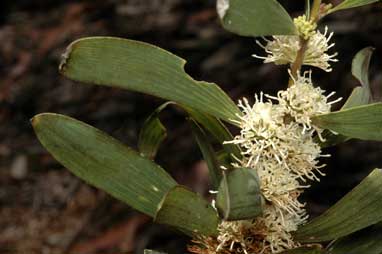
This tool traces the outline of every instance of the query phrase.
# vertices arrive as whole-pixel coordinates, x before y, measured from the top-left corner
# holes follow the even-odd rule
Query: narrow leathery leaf
[[[298,229],[295,235],[295,239],[300,242],[322,242],[340,238],[382,221],[382,213],[380,212],[382,208],[382,169],[376,169],[371,173],[356,187],[333,206],[321,215]]]
[[[175,105],[179,107],[186,112],[192,118],[200,124],[204,129],[208,131],[208,133],[212,135],[219,144],[222,144],[227,154],[231,155],[231,154],[240,159],[242,157],[240,149],[238,145],[232,144],[223,144],[225,141],[232,140],[233,136],[223,123],[217,118],[207,114],[181,105],[174,102],[167,102],[161,106],[151,115],[156,115],[156,111],[158,113],[162,110],[169,105]],[[141,143],[139,141],[138,147],[147,145],[149,150],[153,148],[151,144]],[[142,140],[141,137],[143,137],[143,129],[140,134],[140,141]],[[158,128],[160,128],[160,122],[158,122]],[[231,161],[232,163],[232,157],[230,157]],[[139,149],[141,150],[145,148]],[[148,122],[148,120],[145,121]]]
[[[223,123],[218,119],[214,117],[209,115],[189,108],[185,108],[189,115],[206,129],[211,135],[215,137],[216,141],[223,145],[224,149],[230,154],[234,155],[238,159],[242,158],[241,150],[238,145],[234,144],[223,144],[226,140],[227,141],[233,140],[233,136]]]
[[[190,235],[199,235],[212,236],[217,234],[217,227],[219,222],[219,218],[214,208],[205,200],[197,194],[181,186],[176,186],[168,192],[159,205],[158,210],[154,219],[155,222],[172,226]]]
[[[223,177],[221,181],[216,199],[216,205],[222,217],[226,220],[235,220],[250,219],[254,218],[262,213],[263,197],[262,199],[260,188],[259,179],[255,170],[248,168],[241,168],[227,171],[228,172],[223,172]]]
[[[234,139],[232,135],[225,125],[217,118],[205,113],[200,112],[200,111],[189,108],[174,102],[169,102],[165,103],[155,111],[160,111],[169,105],[175,105],[179,107],[186,112],[189,116],[195,120],[206,130],[215,138],[218,143],[223,145],[224,149],[226,150],[228,154],[231,154],[240,159],[242,156],[241,151],[238,145],[232,144],[223,144],[226,141]]]
[[[305,247],[301,247],[284,251],[278,254],[326,254],[324,250],[319,246],[309,246]]]
[[[352,73],[355,78],[361,83],[363,89],[354,90],[350,97],[348,99],[343,108],[348,108],[361,105],[367,104],[372,102],[373,100],[372,92],[370,88],[369,79],[368,74],[369,76],[369,69],[371,57],[375,48],[370,47],[366,47],[357,53],[352,62]]]
[[[362,105],[367,104],[369,103],[370,95],[370,93],[368,89],[364,87],[358,87],[354,88],[351,94],[341,109],[341,110]],[[332,146],[345,142],[350,139],[350,138],[340,134],[335,134],[328,130],[326,130],[322,133],[322,137],[323,137],[325,141],[321,141],[317,136],[314,140],[319,143],[322,148],[323,146],[323,148]]]
[[[349,141],[347,140],[351,139],[343,135],[337,134],[335,134],[328,130],[324,130],[322,134],[321,135],[324,140],[323,142],[318,136],[316,136],[314,137],[314,141],[319,144],[321,148],[325,148],[337,145],[344,142]]]
[[[275,0],[217,0],[217,10],[224,28],[234,33],[245,36],[257,36],[280,35],[296,35],[297,31],[293,22],[293,21],[285,9]]]
[[[341,109],[342,110],[347,109],[353,107],[369,104],[372,100],[372,94],[370,88],[368,75],[369,71],[369,67],[371,58],[374,48],[370,47],[366,47],[358,52],[353,59],[352,64],[352,73],[355,78],[360,82],[361,86],[354,89]]]
[[[374,3],[379,1],[381,0],[344,0],[344,1],[340,3],[340,4],[336,6],[332,9],[331,8],[330,13],[337,11],[351,8],[358,7]]]
[[[338,240],[332,245],[328,248],[327,253],[330,254],[382,254],[382,223],[377,223],[377,224],[345,237]]]
[[[32,120],[32,124],[39,140],[42,144],[53,156],[59,162],[77,176],[90,184],[103,190],[118,199],[128,204],[139,211],[153,217],[156,213],[157,207],[165,194],[177,184],[170,175],[159,166],[118,141],[99,130],[89,125],[69,117],[62,115],[50,113],[36,115]]]
[[[324,129],[328,129],[340,134],[346,136],[350,138],[355,138],[363,140],[373,140],[377,141],[382,140],[382,103],[376,103],[354,107],[347,109],[326,114],[319,115],[311,119],[316,126]]]
[[[237,118],[237,114],[241,113],[239,109],[226,93],[215,84],[194,80],[184,71],[185,60],[174,55],[158,47],[145,43],[132,40],[110,37],[91,37],[76,40],[68,47],[60,66],[60,72],[69,78],[78,81],[99,85],[111,86],[148,94],[179,103],[184,106],[193,108],[221,119],[227,121]]]
[[[204,131],[197,124],[197,123],[191,120],[190,122],[191,124],[192,131],[201,151],[205,161],[206,161],[209,170],[209,174],[212,185],[212,187],[216,190],[218,189],[220,181],[221,181],[222,177],[222,170],[217,159],[215,151],[214,151],[212,146],[209,142],[208,138]]]
[[[364,87],[358,87],[354,88],[351,94],[341,109],[342,110],[347,109],[358,106],[369,104],[370,102],[371,97],[370,96],[370,91],[368,88]]]
[[[372,53],[373,55],[374,48],[372,47],[367,47],[359,51],[353,59],[352,64],[352,72],[353,76],[359,80],[363,87],[370,89],[368,74],[369,76],[369,69]]]
[[[362,86],[354,88],[350,95],[341,109],[342,110],[371,103],[372,101],[372,94],[370,88],[368,76],[370,62],[372,54],[374,49],[371,47],[367,47],[358,52],[353,59],[352,64],[352,73],[355,78],[360,82]],[[326,147],[335,145],[346,141],[350,139],[350,138],[340,134],[336,135],[331,132],[327,130],[323,133],[326,142],[318,141],[322,147]]]
[[[166,128],[161,122],[159,118],[159,113],[165,108],[173,102],[166,102],[157,108],[146,120],[140,132],[138,142],[138,148],[140,152],[150,159],[154,159],[158,150],[160,145],[167,136]]]

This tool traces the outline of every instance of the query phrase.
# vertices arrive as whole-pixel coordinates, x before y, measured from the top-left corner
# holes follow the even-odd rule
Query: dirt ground
[[[223,30],[218,21],[213,0],[100,0],[92,1],[6,0],[0,2],[0,254],[46,254],[141,253],[144,248],[158,249],[172,253],[183,253],[188,239],[166,227],[155,225],[149,219],[100,191],[90,187],[72,175],[54,160],[41,146],[34,135],[29,120],[35,114],[43,112],[54,112],[66,114],[91,124],[109,133],[130,146],[135,147],[140,127],[145,119],[162,101],[149,96],[115,89],[78,84],[59,75],[57,69],[61,54],[69,43],[78,38],[95,35],[117,36],[144,41],[163,47],[187,60],[186,71],[195,78],[217,83],[236,100],[243,96],[252,97],[255,92],[262,91],[273,94],[284,86],[288,78],[285,67],[264,64],[250,55],[262,53],[253,39],[240,37]],[[339,63],[334,64],[334,72],[326,73],[316,70],[314,76],[316,83],[329,91],[334,90],[346,98],[357,84],[350,74],[351,59],[357,51],[369,45],[376,48],[371,67],[371,82],[377,98],[381,98],[382,76],[382,3],[372,6],[341,12],[325,19],[322,26],[326,25],[335,32],[334,40],[339,56]],[[319,214],[353,187],[375,167],[382,167],[382,144],[374,142],[350,141],[335,148],[326,149],[333,156],[325,161],[327,176],[313,186],[305,195],[312,216]],[[169,131],[169,135],[159,152],[157,162],[173,174],[178,181],[203,194],[208,191],[206,168],[181,111],[170,109],[163,113],[163,120]],[[281,1],[294,17],[301,13],[304,1]]]

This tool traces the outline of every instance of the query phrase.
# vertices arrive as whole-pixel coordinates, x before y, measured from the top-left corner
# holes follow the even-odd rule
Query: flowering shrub
[[[354,138],[366,140],[381,140],[382,103],[372,101],[367,75],[372,49],[362,49],[354,58],[352,72],[362,85],[356,88],[339,111],[331,112],[331,105],[340,102],[342,98],[333,98],[335,92],[326,92],[312,81],[311,70],[303,71],[302,66],[312,66],[330,72],[337,53],[328,53],[334,47],[327,26],[322,34],[317,28],[319,20],[333,12],[376,2],[378,0],[346,0],[334,7],[314,0],[311,8],[307,0],[306,14],[292,19],[276,0],[239,1],[235,0],[218,0],[217,7],[222,23],[227,30],[246,36],[272,36],[263,43],[256,41],[265,51],[265,56],[254,56],[275,65],[289,64],[289,84],[274,95],[257,93],[253,105],[245,97],[236,104],[215,84],[193,80],[184,71],[184,60],[154,46],[139,42],[109,37],[85,38],[72,43],[64,55],[60,68],[61,73],[71,79],[99,85],[113,86],[154,95],[170,101],[162,105],[147,119],[140,134],[137,152],[89,125],[65,116],[50,113],[40,114],[33,118],[32,123],[41,142],[56,159],[78,176],[153,218],[155,222],[170,225],[193,238],[188,251],[200,254],[227,254],[234,253],[257,254],[290,253],[331,254],[382,253],[382,170],[376,169],[352,191],[321,216],[310,221],[304,205],[299,198],[312,181],[319,181],[326,171],[319,158],[331,156],[323,152],[323,148]],[[153,162],[157,150],[166,135],[166,130],[158,117],[161,111],[171,104],[181,107],[188,115],[196,139],[210,170],[212,193],[217,194],[211,204],[195,193],[180,185],[159,166]],[[221,121],[238,126],[237,136],[233,136]],[[216,151],[208,138],[209,133],[221,147],[221,151]]]

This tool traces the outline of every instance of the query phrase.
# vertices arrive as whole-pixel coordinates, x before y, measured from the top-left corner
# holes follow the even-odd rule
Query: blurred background
[[[34,115],[43,112],[54,112],[66,114],[91,124],[105,131],[132,147],[136,147],[139,130],[145,119],[162,101],[150,96],[115,89],[79,84],[60,76],[57,70],[61,55],[69,43],[78,38],[95,35],[117,36],[144,41],[164,48],[187,60],[186,71],[196,79],[218,83],[235,101],[243,96],[252,98],[254,93],[261,91],[272,94],[285,87],[288,77],[285,67],[262,63],[251,54],[265,54],[255,43],[254,38],[243,38],[222,30],[215,9],[215,0],[98,0],[90,1],[38,0],[2,0],[0,4],[0,254],[41,254],[141,253],[144,248],[158,249],[172,253],[184,253],[189,239],[166,227],[153,225],[149,219],[100,191],[88,186],[56,162],[41,146],[34,135],[29,120]],[[371,67],[371,82],[377,99],[381,99],[382,76],[382,3],[340,12],[324,19],[322,26],[327,25],[335,34],[332,40],[336,45],[339,62],[334,64],[332,74],[316,69],[313,75],[316,84],[329,91],[338,91],[338,96],[347,97],[353,88],[360,84],[350,74],[351,59],[362,47],[371,46],[376,48]],[[325,149],[332,157],[325,160],[327,176],[313,186],[303,197],[308,203],[308,209],[313,217],[321,213],[353,187],[375,167],[382,167],[382,145],[378,143],[358,141],[350,141],[335,148]],[[156,160],[180,182],[203,194],[208,192],[207,170],[182,112],[171,107],[162,113],[162,119],[168,129],[168,138],[162,146]],[[302,14],[305,0],[296,1],[280,0],[293,17]],[[341,1],[325,1],[335,4]]]

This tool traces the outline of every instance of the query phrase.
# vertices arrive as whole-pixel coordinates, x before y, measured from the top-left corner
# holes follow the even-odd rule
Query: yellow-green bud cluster
[[[316,23],[312,21],[307,19],[305,15],[303,15],[296,18],[294,18],[294,23],[300,36],[301,36],[306,40],[307,40],[315,34],[315,31],[317,27],[317,25]]]

